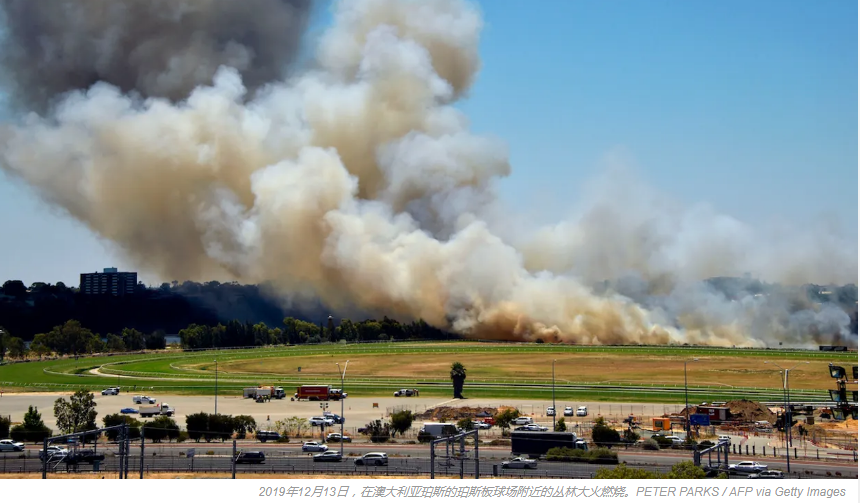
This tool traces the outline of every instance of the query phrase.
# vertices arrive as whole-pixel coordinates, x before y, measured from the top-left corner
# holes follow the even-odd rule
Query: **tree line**
[[[82,355],[98,353],[166,349],[166,337],[163,331],[156,331],[150,334],[145,334],[135,329],[124,328],[119,334],[109,334],[104,338],[85,327],[77,320],[69,320],[46,333],[36,334],[28,348],[23,340],[8,333],[3,329],[4,334],[0,334],[0,362],[6,357],[16,359],[49,355]]]

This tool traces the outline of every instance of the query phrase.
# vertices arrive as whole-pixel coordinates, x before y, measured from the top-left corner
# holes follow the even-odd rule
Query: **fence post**
[[[231,460],[232,468],[232,479],[236,479],[236,439],[233,439],[232,454]]]
[[[47,479],[47,467],[48,455],[47,446],[48,444],[47,437],[43,439],[43,452],[42,450],[43,455],[42,466],[42,479]]]

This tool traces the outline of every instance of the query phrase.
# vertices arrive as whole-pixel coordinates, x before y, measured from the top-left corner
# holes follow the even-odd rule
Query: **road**
[[[430,470],[429,447],[425,445],[346,445],[346,460],[338,463],[314,463],[311,453],[302,453],[299,444],[280,444],[239,442],[238,450],[258,450],[266,453],[266,463],[261,465],[237,465],[237,473],[247,472],[298,473],[331,472],[346,476],[350,474],[372,472],[407,475],[428,474]],[[231,471],[231,443],[218,443],[148,444],[144,449],[145,469],[151,471]],[[601,465],[539,461],[536,470],[503,470],[500,463],[511,456],[508,448],[490,447],[479,447],[481,476],[493,475],[493,465],[498,465],[499,473],[504,476],[533,477],[591,478]],[[631,466],[662,472],[668,471],[672,465],[691,458],[688,453],[677,451],[646,452],[640,451],[619,451],[619,459]],[[857,463],[827,463],[810,460],[792,460],[792,473],[803,478],[827,478],[828,472],[834,477],[858,478]],[[41,463],[38,458],[38,446],[28,446],[22,459],[20,453],[0,453],[0,473],[37,472],[41,470]],[[361,467],[354,464],[353,459],[365,452],[388,452],[389,467]],[[446,460],[443,447],[437,447],[437,473],[459,474],[459,461],[451,459]],[[101,468],[114,474],[118,468],[117,447],[114,443],[98,448],[108,456]],[[730,463],[748,459],[762,462],[775,469],[785,470],[782,458],[750,458],[743,456],[730,456]],[[132,477],[139,477],[140,449],[139,444],[132,444],[129,472]],[[474,476],[474,458],[464,461],[465,474]],[[193,463],[186,455],[189,448],[195,448],[196,454]],[[79,465],[78,471],[91,470],[90,465]],[[60,464],[54,468],[65,471],[65,464]],[[473,457],[470,447],[466,457]]]

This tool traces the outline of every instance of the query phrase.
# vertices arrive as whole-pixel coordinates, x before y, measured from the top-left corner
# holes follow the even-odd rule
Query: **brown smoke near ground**
[[[57,100],[51,111],[0,131],[0,167],[28,182],[40,195],[118,246],[142,271],[164,279],[270,281],[286,296],[318,296],[335,309],[356,309],[402,318],[422,318],[434,325],[479,338],[576,342],[580,344],[680,343],[764,345],[779,341],[808,346],[810,326],[825,327],[823,333],[844,332],[848,316],[836,309],[790,313],[783,303],[750,297],[732,301],[699,282],[708,276],[756,271],[772,280],[853,282],[857,275],[856,243],[847,247],[827,233],[763,233],[704,207],[672,208],[634,179],[613,174],[591,189],[579,212],[557,226],[534,228],[509,219],[495,193],[495,181],[511,173],[505,143],[469,133],[467,118],[451,105],[468,92],[479,71],[478,43],[482,20],[474,6],[462,0],[357,0],[337,3],[332,27],[321,37],[311,69],[278,79],[293,57],[308,8],[303,2],[235,2],[242,10],[214,1],[129,3],[123,15],[159,23],[176,15],[179,4],[190,10],[187,34],[184,18],[159,31],[135,30],[86,73],[74,64],[45,69],[51,58],[22,58],[34,50],[3,46],[9,70],[32,108]],[[91,23],[65,25],[56,32],[68,47],[88,47],[95,40],[112,40],[106,12]],[[14,25],[35,16],[20,1],[3,4],[12,34],[27,27]],[[249,45],[233,39],[249,32],[259,35]],[[621,280],[597,292],[595,281]],[[206,55],[198,72],[188,72],[200,55]],[[55,94],[76,86],[80,89],[62,97]]]

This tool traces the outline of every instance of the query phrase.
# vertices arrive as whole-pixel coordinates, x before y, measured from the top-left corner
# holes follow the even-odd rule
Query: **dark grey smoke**
[[[0,64],[13,98],[10,103],[43,112],[57,95],[67,91],[87,88],[99,80],[111,83],[126,92],[134,90],[147,97],[164,97],[175,101],[184,98],[198,85],[209,84],[220,65],[232,66],[242,73],[244,85],[251,90],[282,77],[286,66],[294,60],[309,16],[312,0],[0,0],[0,16],[4,17],[5,38],[0,46]]]

